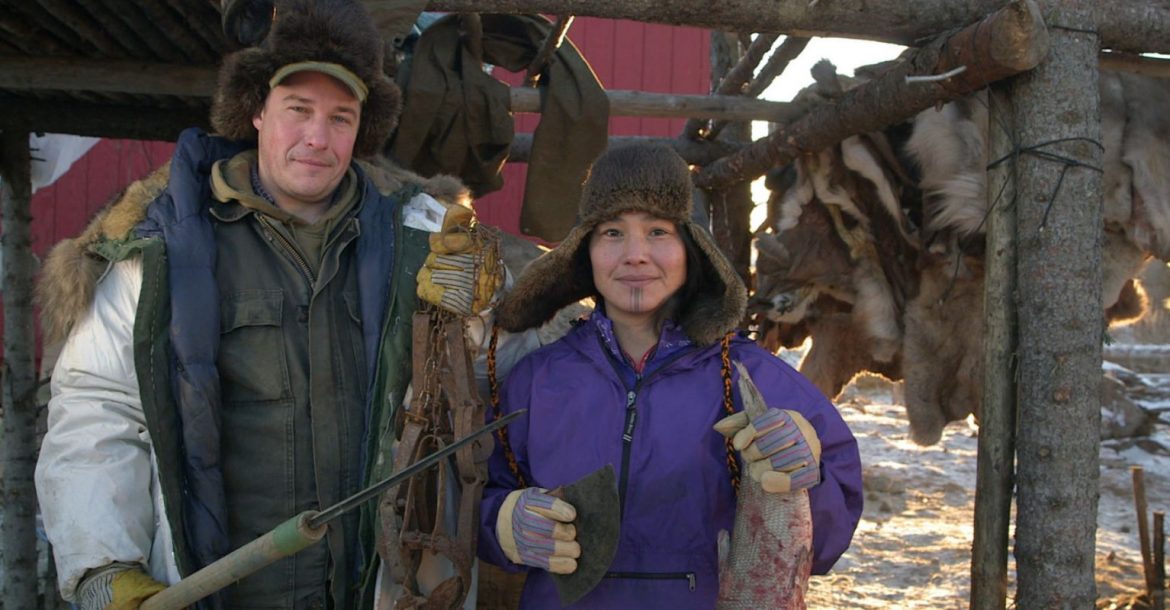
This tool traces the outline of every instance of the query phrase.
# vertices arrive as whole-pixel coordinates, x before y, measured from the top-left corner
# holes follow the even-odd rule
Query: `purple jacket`
[[[717,532],[732,530],[736,500],[730,479],[723,437],[711,428],[724,415],[719,344],[697,349],[676,325],[667,323],[655,353],[639,378],[617,348],[608,318],[596,313],[561,339],[528,355],[512,369],[502,388],[501,405],[504,413],[527,407],[530,413],[508,426],[509,440],[527,485],[548,488],[569,484],[609,463],[617,470],[623,513],[619,546],[607,578],[572,608],[713,608],[718,589]],[[834,406],[810,382],[778,358],[742,336],[733,339],[730,357],[745,364],[769,405],[801,412],[815,428],[822,443],[822,483],[809,491],[814,527],[814,573],[825,574],[849,545],[862,511],[861,465],[856,441]],[[479,553],[483,559],[512,571],[528,568],[509,562],[500,548],[494,525],[505,495],[518,487],[498,445],[489,462],[489,479],[482,502]],[[545,570],[530,568],[520,608],[560,608],[552,579]],[[628,443],[622,439],[626,430],[632,430]],[[737,410],[741,408],[737,389],[734,394]]]

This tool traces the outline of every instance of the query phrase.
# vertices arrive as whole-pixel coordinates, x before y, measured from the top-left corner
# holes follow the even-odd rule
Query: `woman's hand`
[[[511,492],[504,501],[497,518],[497,537],[506,556],[515,563],[541,568],[557,574],[570,574],[578,568],[576,558],[580,557],[581,550],[576,538],[576,530],[572,522],[576,517],[576,510],[571,504],[550,495],[542,488],[532,487]]]
[[[773,493],[785,493],[796,490],[811,488],[820,482],[819,460],[821,451],[819,439],[812,425],[798,412],[770,407],[764,415],[749,423],[747,414],[741,411],[724,418],[715,424],[715,429],[732,440],[733,447],[740,452],[751,478],[760,483],[764,490]]]

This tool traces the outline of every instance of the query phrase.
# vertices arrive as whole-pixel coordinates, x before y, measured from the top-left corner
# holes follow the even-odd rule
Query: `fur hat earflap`
[[[688,268],[687,274],[700,273],[698,292],[686,302],[678,303],[677,320],[691,339],[701,345],[710,345],[738,326],[744,316],[747,298],[746,289],[741,279],[705,229],[692,220],[693,197],[690,171],[685,161],[672,149],[666,145],[639,143],[611,149],[597,159],[583,187],[578,222],[558,246],[535,260],[523,272],[512,290],[504,297],[497,310],[497,321],[506,331],[517,332],[539,326],[549,320],[564,306],[589,296],[598,296],[592,278],[588,249],[589,236],[597,225],[627,212],[643,212],[676,223],[690,238],[699,251],[700,269]]]
[[[353,89],[357,97],[364,98],[354,153],[357,157],[368,157],[379,153],[396,125],[401,109],[401,90],[383,72],[384,48],[382,38],[360,0],[279,0],[276,4],[271,31],[261,45],[236,52],[226,57],[221,68],[211,110],[211,124],[219,134],[235,140],[256,142],[257,132],[251,121],[262,109],[270,90],[270,82],[280,69],[306,62],[315,62],[316,70],[333,76]]]

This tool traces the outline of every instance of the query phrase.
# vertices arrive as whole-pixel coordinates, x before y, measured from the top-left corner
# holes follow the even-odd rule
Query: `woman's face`
[[[616,322],[653,316],[684,284],[686,277],[686,252],[676,224],[642,212],[627,212],[610,221],[599,223],[590,236],[589,251],[595,285],[605,302],[607,315]]]

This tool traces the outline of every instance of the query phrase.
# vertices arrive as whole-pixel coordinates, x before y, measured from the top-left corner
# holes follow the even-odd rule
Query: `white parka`
[[[63,347],[54,369],[47,430],[36,469],[36,486],[46,532],[53,547],[62,598],[74,601],[77,584],[87,571],[113,562],[138,563],[158,581],[171,584],[179,579],[168,520],[165,515],[156,462],[141,403],[133,355],[133,329],[142,279],[142,259],[132,258],[114,264],[96,287],[93,304],[78,322]]]

